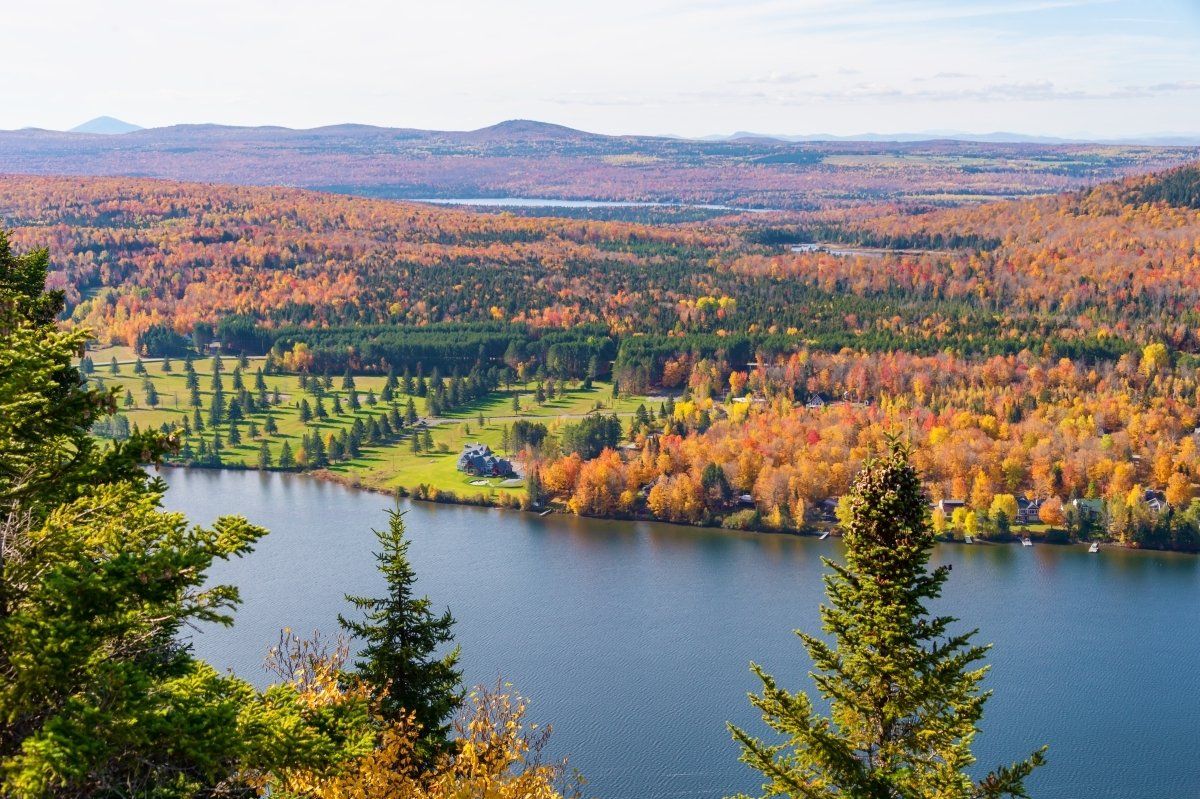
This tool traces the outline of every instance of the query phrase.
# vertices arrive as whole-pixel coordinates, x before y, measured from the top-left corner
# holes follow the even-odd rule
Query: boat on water
[[[553,512],[552,509],[547,509],[538,514],[540,517],[544,517],[551,514]]]
[[[830,534],[830,532],[829,531],[825,531],[819,536],[819,540],[824,540],[828,538]]]
[[[964,543],[969,544],[974,544],[975,542],[973,536],[967,535],[964,538]]]
[[[1088,548],[1088,553],[1095,553],[1099,552],[1099,546],[1098,542],[1092,542]]]
[[[1022,547],[1032,547],[1033,544],[1030,538],[1026,536],[1021,539]]]

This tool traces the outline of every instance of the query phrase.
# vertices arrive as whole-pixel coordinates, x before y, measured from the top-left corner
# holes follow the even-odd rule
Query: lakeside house
[[[480,443],[464,444],[457,463],[458,470],[474,476],[493,477],[512,477],[515,473],[510,461],[495,455],[486,444]]]
[[[948,518],[952,515],[954,510],[965,507],[967,501],[959,499],[942,499],[937,502],[935,507],[940,510]]]
[[[1090,521],[1096,521],[1102,518],[1104,511],[1104,504],[1102,500],[1098,499],[1080,499],[1078,498],[1071,501],[1071,505],[1075,510],[1079,517],[1088,519]]]
[[[1146,489],[1143,494],[1143,502],[1152,510],[1160,514],[1166,512],[1169,508],[1166,498],[1165,492],[1151,489]]]
[[[1024,496],[1017,497],[1017,516],[1015,520],[1017,524],[1025,525],[1038,523],[1040,520],[1040,509],[1042,505],[1042,500],[1036,499],[1030,499]]]

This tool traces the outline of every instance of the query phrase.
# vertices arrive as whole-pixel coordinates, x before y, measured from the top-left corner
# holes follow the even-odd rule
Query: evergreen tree
[[[266,434],[271,435],[275,435],[278,431],[278,427],[273,415],[273,414],[268,413],[264,421],[263,429]]]
[[[427,427],[423,432],[422,437],[422,448],[428,452],[433,452],[434,444],[431,432]]]
[[[4,519],[0,552],[0,797],[206,797],[255,793],[241,778],[299,764],[327,769],[341,760],[337,716],[317,717],[292,687],[276,686],[268,700],[247,683],[212,669],[179,643],[182,631],[198,624],[228,623],[239,598],[235,587],[212,584],[208,574],[213,562],[246,554],[265,531],[237,518],[223,517],[204,530],[161,508],[162,483],[145,473],[138,461],[159,461],[170,444],[157,432],[128,431],[128,441],[98,444],[89,430],[117,407],[115,394],[91,390],[71,362],[91,335],[86,329],[60,330],[54,321],[62,310],[63,293],[44,289],[49,257],[44,250],[16,257],[0,233],[0,519]]]
[[[140,356],[136,358],[133,368],[133,373],[136,375],[145,375],[147,371],[143,362]]]
[[[927,568],[934,537],[929,521],[929,504],[905,446],[894,440],[886,457],[868,461],[852,486],[845,536],[846,566],[825,561],[834,572],[825,578],[830,605],[821,607],[823,627],[833,638],[832,644],[814,635],[799,633],[817,669],[814,677],[819,693],[831,705],[829,718],[818,715],[808,694],[787,692],[757,664],[752,667],[763,683],[763,693],[750,697],[768,725],[787,739],[781,744],[768,744],[731,725],[734,737],[743,746],[742,761],[764,774],[765,795],[841,799],[854,796],[863,799],[979,799],[1008,796],[1025,797],[1024,779],[1044,761],[1044,749],[1013,765],[1002,767],[976,783],[967,772],[975,761],[971,748],[988,694],[979,689],[987,668],[978,666],[988,648],[970,643],[974,633],[951,634],[952,617],[930,617],[925,605],[939,596],[950,567]]]
[[[528,499],[530,507],[535,509],[540,508],[544,499],[544,490],[538,469],[535,467],[530,472],[526,480],[526,486]]]
[[[308,466],[315,468],[326,468],[329,464],[328,457],[325,445],[319,432],[314,432],[308,452]]]
[[[161,372],[166,373],[172,373],[173,371],[172,362],[168,356],[164,355],[161,362]]]
[[[261,470],[265,470],[270,469],[272,465],[272,461],[270,449],[268,443],[264,440],[261,444],[259,449],[257,467]]]
[[[240,425],[236,419],[229,422],[228,433],[228,443],[232,445],[237,445],[241,443]]]
[[[120,373],[120,367],[117,358],[113,356],[110,362],[110,373],[115,375]]]
[[[409,543],[405,536],[404,513],[392,510],[387,530],[374,531],[381,546],[375,558],[387,585],[386,595],[378,598],[347,595],[346,599],[361,615],[361,620],[351,620],[339,615],[339,623],[347,633],[363,643],[354,666],[356,674],[372,692],[384,719],[394,722],[412,713],[421,730],[417,754],[430,761],[449,749],[449,718],[462,702],[461,673],[457,667],[459,652],[457,647],[441,655],[438,651],[451,642],[454,620],[449,611],[436,615],[428,597],[417,597],[414,592],[416,577],[407,556]]]
[[[278,463],[279,469],[290,470],[295,468],[295,459],[288,441],[284,441],[281,447]]]
[[[146,405],[151,408],[157,407],[160,401],[158,392],[153,382],[147,379],[144,385],[144,397]]]

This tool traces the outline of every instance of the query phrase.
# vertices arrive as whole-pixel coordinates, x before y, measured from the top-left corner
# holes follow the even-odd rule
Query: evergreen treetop
[[[798,632],[814,662],[817,691],[831,706],[828,718],[817,713],[810,695],[786,691],[756,663],[751,667],[763,682],[762,694],[750,696],[769,726],[786,738],[782,743],[768,744],[731,725],[734,737],[743,747],[742,761],[764,774],[764,795],[832,799],[851,796],[863,799],[979,799],[1008,796],[1027,797],[1024,781],[1044,760],[1044,748],[1022,761],[1000,768],[976,782],[967,771],[976,762],[971,750],[988,694],[980,688],[987,669],[980,665],[988,648],[971,643],[975,632],[952,633],[955,618],[930,615],[925,604],[939,596],[951,567],[927,568],[934,537],[929,521],[929,505],[906,446],[893,440],[886,456],[865,463],[848,496],[848,521],[845,525],[846,565],[825,561],[833,571],[825,578],[829,605],[821,608],[823,627],[833,641]]]
[[[448,611],[435,615],[429,597],[418,597],[415,592],[416,575],[408,559],[409,542],[405,535],[404,513],[394,510],[389,512],[389,524],[385,530],[375,532],[381,549],[374,555],[388,588],[383,597],[346,596],[347,600],[361,613],[361,620],[351,620],[339,615],[339,623],[346,632],[364,643],[354,667],[355,674],[370,687],[384,720],[395,721],[411,713],[422,731],[418,747],[422,755],[431,759],[447,750],[450,731],[449,719],[462,702],[461,673],[457,665],[460,650],[456,647],[441,655],[438,651],[453,640],[452,629],[455,620]]]

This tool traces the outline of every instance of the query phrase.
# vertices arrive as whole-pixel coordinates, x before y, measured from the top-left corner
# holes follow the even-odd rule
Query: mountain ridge
[[[67,131],[68,133],[104,135],[120,135],[141,130],[143,127],[109,116],[99,116],[72,128]]]

